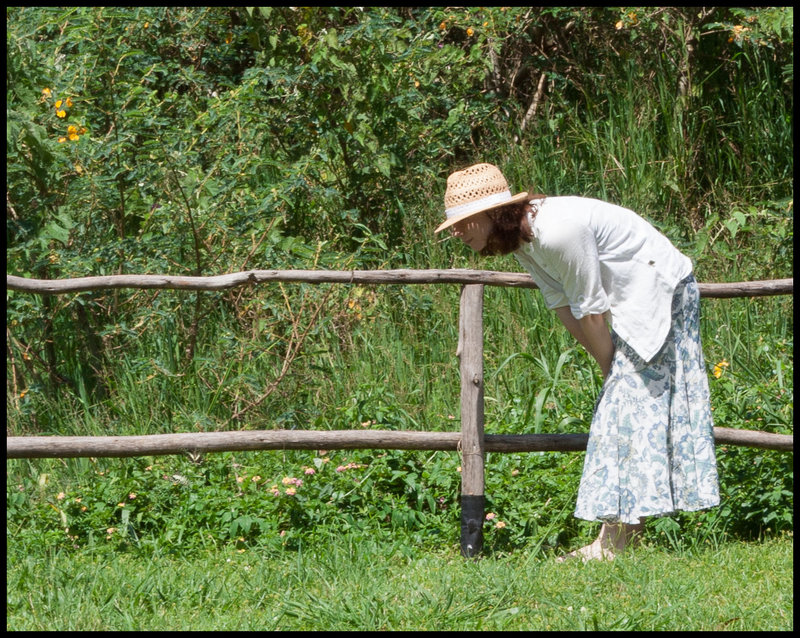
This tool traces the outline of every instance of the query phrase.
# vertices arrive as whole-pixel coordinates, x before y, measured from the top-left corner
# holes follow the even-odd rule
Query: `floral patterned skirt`
[[[593,521],[638,523],[640,517],[666,515],[680,510],[694,511],[719,505],[719,490],[708,382],[699,331],[699,293],[695,277],[691,275],[679,284],[673,296],[671,329],[661,350],[650,362],[645,362],[613,332],[615,351],[611,368],[595,407],[575,511],[575,517]]]

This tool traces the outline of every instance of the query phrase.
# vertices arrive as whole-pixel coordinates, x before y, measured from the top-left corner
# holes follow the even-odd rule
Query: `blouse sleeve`
[[[560,283],[573,315],[577,320],[589,314],[601,314],[610,309],[610,303],[602,282],[597,242],[592,229],[587,224],[568,224],[550,233],[539,245],[548,263],[548,270],[553,278]]]

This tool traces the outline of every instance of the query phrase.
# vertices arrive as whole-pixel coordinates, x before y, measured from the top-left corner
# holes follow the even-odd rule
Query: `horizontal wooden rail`
[[[460,451],[461,432],[388,431],[380,430],[306,431],[298,430],[260,430],[252,431],[184,433],[125,436],[21,436],[7,437],[7,458],[125,457],[232,451],[281,450],[386,449]],[[484,435],[486,452],[512,453],[516,452],[555,451],[568,452],[585,450],[589,434],[542,434]],[[717,445],[744,446],[783,451],[793,451],[793,436],[755,431],[715,427],[714,432]]]
[[[398,269],[394,270],[362,270],[340,271],[316,270],[252,270],[213,276],[146,275],[108,275],[56,280],[31,279],[7,274],[7,289],[38,294],[63,294],[113,288],[165,289],[201,291],[219,291],[243,285],[273,282],[368,284],[481,284],[507,287],[538,288],[528,274],[464,269],[432,270]],[[793,294],[793,278],[760,281],[698,284],[701,296],[715,298],[765,296]]]

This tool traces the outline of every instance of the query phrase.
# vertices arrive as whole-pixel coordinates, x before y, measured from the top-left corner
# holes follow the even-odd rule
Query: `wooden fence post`
[[[461,520],[461,551],[465,557],[470,558],[480,553],[483,541],[484,498],[484,399],[483,376],[483,284],[469,284],[462,287],[459,318],[459,342],[457,354],[460,358],[461,396],[461,417],[462,429],[460,450],[462,459]]]

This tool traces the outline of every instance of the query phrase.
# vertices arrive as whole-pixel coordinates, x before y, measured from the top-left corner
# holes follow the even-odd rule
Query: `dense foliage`
[[[255,268],[357,268],[478,266],[461,248],[430,235],[440,216],[444,179],[451,170],[477,160],[501,165],[515,188],[603,197],[635,209],[658,224],[693,259],[702,282],[791,276],[793,225],[793,13],[791,8],[452,8],[8,7],[7,12],[7,270],[17,275],[47,279],[121,273],[217,274]],[[452,429],[459,381],[452,359],[456,290],[285,285],[210,294],[110,291],[54,297],[7,294],[7,413],[10,433],[125,434],[255,427]],[[252,458],[169,459],[122,462],[10,463],[8,506],[12,529],[79,546],[109,539],[129,546],[149,535],[170,543],[263,542],[279,547],[310,535],[355,527],[411,530],[421,542],[455,538],[458,479],[456,457],[367,453]],[[571,431],[586,427],[598,381],[590,363],[529,293],[492,290],[487,305],[487,415],[493,431]],[[774,299],[706,307],[704,333],[718,425],[792,432],[792,300]],[[532,540],[550,548],[585,529],[570,517],[580,466],[577,454],[493,458],[490,509],[500,517],[486,522],[502,548]],[[726,508],[679,520],[684,526],[752,535],[792,528],[791,455],[724,449]],[[675,519],[663,519],[655,531],[674,539]]]

